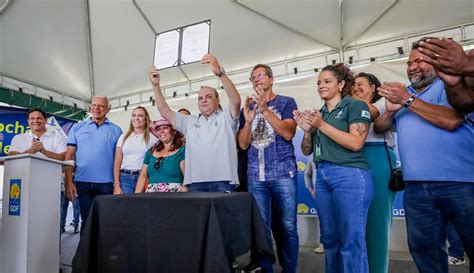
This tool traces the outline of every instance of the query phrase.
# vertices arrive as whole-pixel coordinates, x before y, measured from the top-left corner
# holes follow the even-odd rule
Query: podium
[[[52,273],[59,272],[59,262],[60,234],[59,226],[60,216],[60,199],[62,172],[62,165],[73,165],[71,163],[55,160],[42,156],[27,154],[22,154],[0,158],[4,163],[3,207],[2,216],[2,231],[0,235],[0,273]]]

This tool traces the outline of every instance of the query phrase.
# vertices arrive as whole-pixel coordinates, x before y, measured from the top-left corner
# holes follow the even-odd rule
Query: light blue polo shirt
[[[67,146],[76,146],[75,161],[75,166],[74,181],[101,183],[109,183],[113,182],[113,167],[116,144],[122,132],[121,128],[110,121],[107,117],[104,122],[99,126],[90,118],[86,120],[76,124],[72,128],[68,136]]]
[[[410,181],[441,181],[474,182],[474,113],[466,115],[464,121],[458,128],[453,131],[444,130],[424,120],[413,112],[408,108],[403,108],[395,115],[395,121],[398,137],[398,147],[400,154],[404,179]],[[447,99],[444,84],[440,79],[436,79],[433,83],[420,93],[417,93],[410,85],[408,88],[409,93],[413,94],[418,99],[431,104],[441,105],[452,108]]]

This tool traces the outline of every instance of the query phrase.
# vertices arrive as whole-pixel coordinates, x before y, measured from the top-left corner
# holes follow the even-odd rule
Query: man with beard
[[[378,90],[380,95],[386,98],[386,111],[375,122],[374,130],[378,133],[383,133],[395,125],[398,135],[398,144],[406,188],[404,199],[409,249],[420,273],[448,272],[446,242],[447,223],[451,222],[460,236],[471,263],[471,271],[474,257],[474,237],[471,232],[474,228],[474,158],[471,154],[474,150],[474,116],[471,114],[464,117],[451,107],[447,99],[444,83],[437,76],[433,66],[427,62],[418,49],[418,42],[413,45],[407,64],[407,72],[411,85],[407,87],[403,83],[393,82],[385,82]]]

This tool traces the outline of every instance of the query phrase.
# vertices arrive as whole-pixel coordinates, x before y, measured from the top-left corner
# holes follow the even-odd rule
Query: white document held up
[[[159,69],[163,69],[196,62],[199,62],[205,54],[209,53],[210,35],[210,20],[181,27],[156,34],[155,38],[154,59],[153,64]]]

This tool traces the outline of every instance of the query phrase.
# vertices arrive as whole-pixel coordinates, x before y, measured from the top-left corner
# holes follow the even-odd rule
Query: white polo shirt
[[[43,143],[43,147],[47,150],[56,153],[61,153],[66,151],[66,146],[67,140],[65,136],[54,130],[52,131],[48,131],[42,135],[39,139]],[[11,142],[10,146],[9,151],[14,151],[22,153],[31,147],[34,137],[35,137],[30,130],[28,132],[14,136]],[[44,155],[40,152],[37,152],[36,155]]]
[[[121,169],[130,170],[141,170],[143,164],[144,158],[146,151],[154,145],[158,140],[154,135],[150,133],[150,138],[147,144],[144,138],[144,134],[136,134],[132,132],[125,142],[124,144],[124,139],[125,133],[120,136],[117,142],[117,147],[121,147],[123,156],[122,160]]]
[[[237,170],[237,154],[236,137],[238,118],[233,119],[229,109],[225,109],[224,111],[218,110],[207,119],[202,115],[184,115],[178,112],[176,114],[176,130],[182,132],[186,137],[184,184],[219,181],[230,181],[231,184],[239,184]]]

